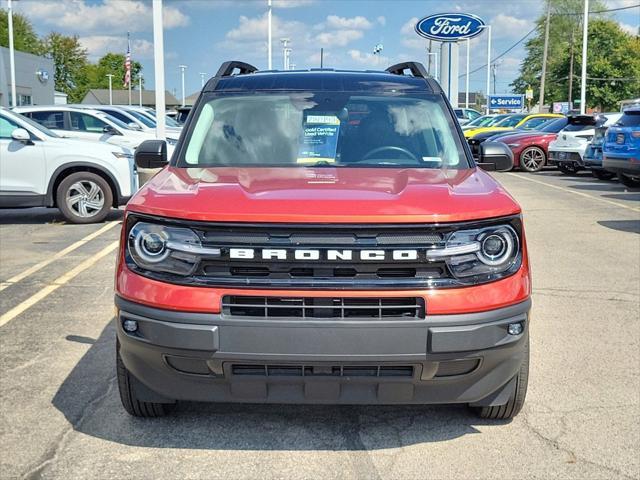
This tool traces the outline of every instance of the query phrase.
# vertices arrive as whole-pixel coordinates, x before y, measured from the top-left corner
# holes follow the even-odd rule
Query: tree
[[[54,60],[55,70],[55,89],[67,93],[70,101],[74,103],[79,101],[83,98],[78,96],[80,89],[86,82],[85,75],[85,71],[87,63],[87,51],[81,45],[77,36],[67,36],[53,32],[46,36],[43,41],[43,51]]]
[[[14,12],[13,17],[14,46],[16,50],[38,55],[42,53],[42,44],[28,19],[24,16],[18,13]],[[0,8],[0,46],[9,48],[8,21],[8,11]]]

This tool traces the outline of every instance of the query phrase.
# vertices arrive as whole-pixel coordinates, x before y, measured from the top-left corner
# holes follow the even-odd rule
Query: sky
[[[492,54],[496,56],[509,48],[533,28],[535,20],[544,13],[542,0],[296,0],[273,0],[273,68],[282,68],[282,49],[279,38],[290,38],[291,62],[297,68],[320,67],[320,48],[324,48],[324,67],[359,69],[383,69],[398,61],[415,60],[427,63],[426,49],[428,41],[415,34],[414,27],[419,18],[439,12],[461,12],[475,14],[493,27]],[[179,65],[186,65],[185,79],[187,96],[200,89],[202,72],[206,79],[214,75],[221,62],[232,59],[246,61],[261,69],[267,68],[267,0],[164,0],[165,83],[168,90],[181,97],[181,78]],[[154,86],[152,14],[151,0],[14,0],[14,10],[28,16],[40,36],[55,31],[70,35],[78,35],[91,60],[95,60],[108,51],[125,53],[127,31],[131,32],[132,58],[142,63],[146,89]],[[509,85],[517,75],[524,55],[523,42],[504,56],[496,71],[496,93],[511,93]],[[626,30],[637,33],[640,22],[640,7],[608,14]],[[487,37],[484,33],[471,41],[471,71],[486,64]],[[486,70],[482,69],[470,75],[470,91],[485,91]],[[638,5],[640,0],[602,0],[608,9]],[[465,73],[466,51],[461,45],[459,73]],[[381,54],[373,55],[376,44],[384,45]],[[460,91],[464,91],[464,79],[460,79]]]

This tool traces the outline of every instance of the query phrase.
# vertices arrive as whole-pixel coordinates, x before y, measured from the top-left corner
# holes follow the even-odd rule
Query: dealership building
[[[46,105],[54,103],[54,63],[52,59],[19,51],[14,51],[17,105]],[[9,48],[0,47],[0,106],[11,107],[11,81]]]

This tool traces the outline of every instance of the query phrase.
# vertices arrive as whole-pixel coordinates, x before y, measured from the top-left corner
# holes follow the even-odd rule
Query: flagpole
[[[128,82],[128,103],[130,107],[132,104],[132,74],[131,76],[132,69],[130,65],[129,70],[130,72]],[[129,56],[131,55],[130,42],[130,35],[128,31],[127,35],[128,39],[128,48]]]

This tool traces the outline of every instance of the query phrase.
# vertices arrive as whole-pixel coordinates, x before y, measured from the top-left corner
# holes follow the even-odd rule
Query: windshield
[[[557,133],[561,130],[567,125],[568,121],[569,120],[565,117],[554,119],[549,122],[544,124],[539,130],[543,132],[552,133]]]
[[[495,124],[492,126],[501,127],[514,127],[527,116],[525,115],[510,115]]]
[[[21,120],[28,124],[30,126],[47,136],[57,138],[61,138],[56,133],[40,124],[28,117],[24,115],[18,114]]]
[[[127,114],[128,113],[146,126],[150,128],[155,128],[157,123],[146,116],[134,110],[127,110]]]
[[[640,110],[634,110],[632,111],[626,111],[622,116],[615,124],[616,126],[631,127],[636,127],[640,126]]]
[[[545,117],[535,117],[526,121],[517,128],[529,130],[537,129],[542,126],[548,122],[553,121],[553,118]]]
[[[165,125],[171,127],[176,127],[180,128],[181,126],[180,124],[170,117],[169,116],[165,116]],[[157,122],[155,111],[151,110],[147,110],[146,109],[145,114],[152,118],[153,118],[154,122]]]
[[[484,116],[480,116],[466,124],[468,126],[485,126],[489,124],[493,121],[494,121],[495,117]]]
[[[186,141],[186,154],[178,160],[178,166],[302,166],[375,167],[469,168],[460,139],[455,133],[456,129],[444,103],[438,95],[425,95],[420,97],[363,95],[346,92],[261,93],[244,96],[210,96],[199,109],[195,127]]]
[[[103,112],[100,112],[95,114],[95,116],[102,119],[114,124],[119,127],[126,130],[134,130],[125,123],[111,115]]]

